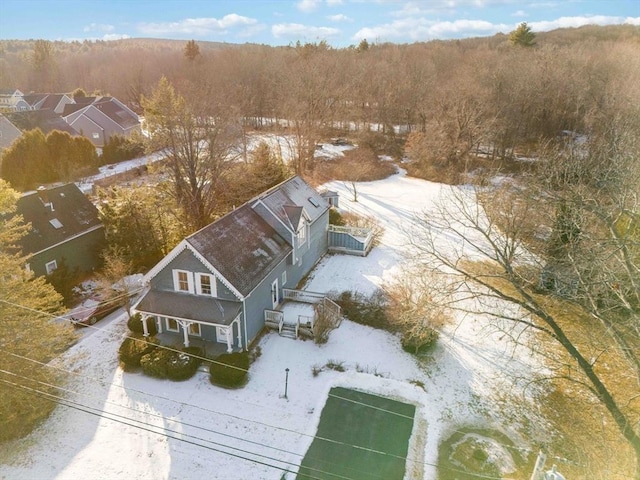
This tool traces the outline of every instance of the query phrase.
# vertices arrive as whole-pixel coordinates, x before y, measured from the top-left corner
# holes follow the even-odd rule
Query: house
[[[17,127],[8,119],[4,115],[0,114],[0,163],[1,161],[1,155],[3,150],[11,146],[14,141],[22,135],[21,130]]]
[[[195,339],[226,344],[228,351],[246,349],[265,327],[265,311],[275,308],[283,301],[283,288],[294,288],[311,270],[328,249],[329,205],[320,194],[299,177],[295,176],[258,196],[185,239],[146,275],[147,291],[133,309],[142,315],[145,334],[148,334],[146,318],[153,318],[160,333],[173,334],[187,346]]]
[[[17,214],[22,215],[25,223],[31,223],[31,230],[18,242],[23,254],[27,256],[28,268],[38,276],[51,274],[64,261],[71,270],[91,271],[100,265],[100,256],[105,240],[104,227],[99,219],[97,209],[74,183],[49,188],[41,187],[36,191],[25,193],[17,202]]]
[[[114,97],[99,97],[90,103],[85,99],[78,99],[79,103],[65,105],[62,114],[65,121],[74,129],[93,142],[95,146],[101,148],[114,136],[128,137],[134,132],[140,132],[140,122],[138,116],[121,102]]]
[[[22,132],[24,132],[38,128],[46,135],[52,131],[57,130],[68,133],[73,136],[77,136],[80,134],[69,125],[57,114],[53,110],[47,109],[42,110],[31,110],[21,111],[5,114],[6,119]]]
[[[15,111],[19,102],[22,98],[23,94],[20,90],[14,89],[0,89],[0,111]]]

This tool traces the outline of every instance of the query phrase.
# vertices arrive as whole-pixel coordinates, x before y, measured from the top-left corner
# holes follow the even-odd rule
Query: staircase
[[[294,324],[287,324],[283,323],[280,328],[279,331],[279,335],[283,337],[291,338],[296,339],[298,336],[298,326]]]

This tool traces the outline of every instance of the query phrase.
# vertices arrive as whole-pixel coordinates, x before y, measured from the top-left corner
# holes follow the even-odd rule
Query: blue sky
[[[499,32],[507,33],[524,20],[536,31],[545,31],[563,27],[577,27],[587,24],[603,25],[629,23],[640,26],[640,0],[428,0],[414,1],[392,0],[238,0],[232,1],[200,0],[0,0],[0,39],[97,40],[143,37],[286,45],[296,41],[313,42],[325,40],[335,47],[343,47],[357,43],[364,38],[371,42],[409,43],[434,39],[450,39],[492,35]]]

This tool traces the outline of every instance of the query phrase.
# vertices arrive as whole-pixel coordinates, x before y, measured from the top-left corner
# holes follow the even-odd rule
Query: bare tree
[[[542,163],[539,185],[534,177],[528,179],[528,187],[496,189],[451,190],[451,194],[438,210],[422,217],[412,239],[418,261],[437,271],[447,271],[461,290],[471,292],[480,311],[489,303],[498,301],[517,307],[518,315],[511,310],[491,311],[497,320],[528,329],[560,348],[568,360],[558,371],[558,377],[577,385],[607,410],[621,434],[635,453],[636,463],[635,478],[640,478],[640,397],[637,392],[640,379],[640,301],[638,283],[640,279],[640,190],[640,166],[638,162],[637,124],[613,121],[609,130],[572,153],[562,149]],[[619,367],[613,373],[606,365],[618,362]],[[443,250],[443,240],[458,247]],[[568,321],[567,311],[573,312]]]
[[[167,156],[173,196],[183,212],[186,229],[192,232],[209,224],[216,213],[218,188],[225,169],[239,154],[235,149],[240,130],[225,114],[210,104],[207,89],[202,89],[188,100],[177,92],[168,80],[163,77],[149,98],[143,97],[142,103],[150,136],[149,148],[153,151],[163,150]]]

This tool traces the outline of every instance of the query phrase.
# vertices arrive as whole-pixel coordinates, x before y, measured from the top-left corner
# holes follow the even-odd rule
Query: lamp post
[[[285,385],[284,398],[287,399],[288,382],[289,368],[286,368],[285,371]]]

